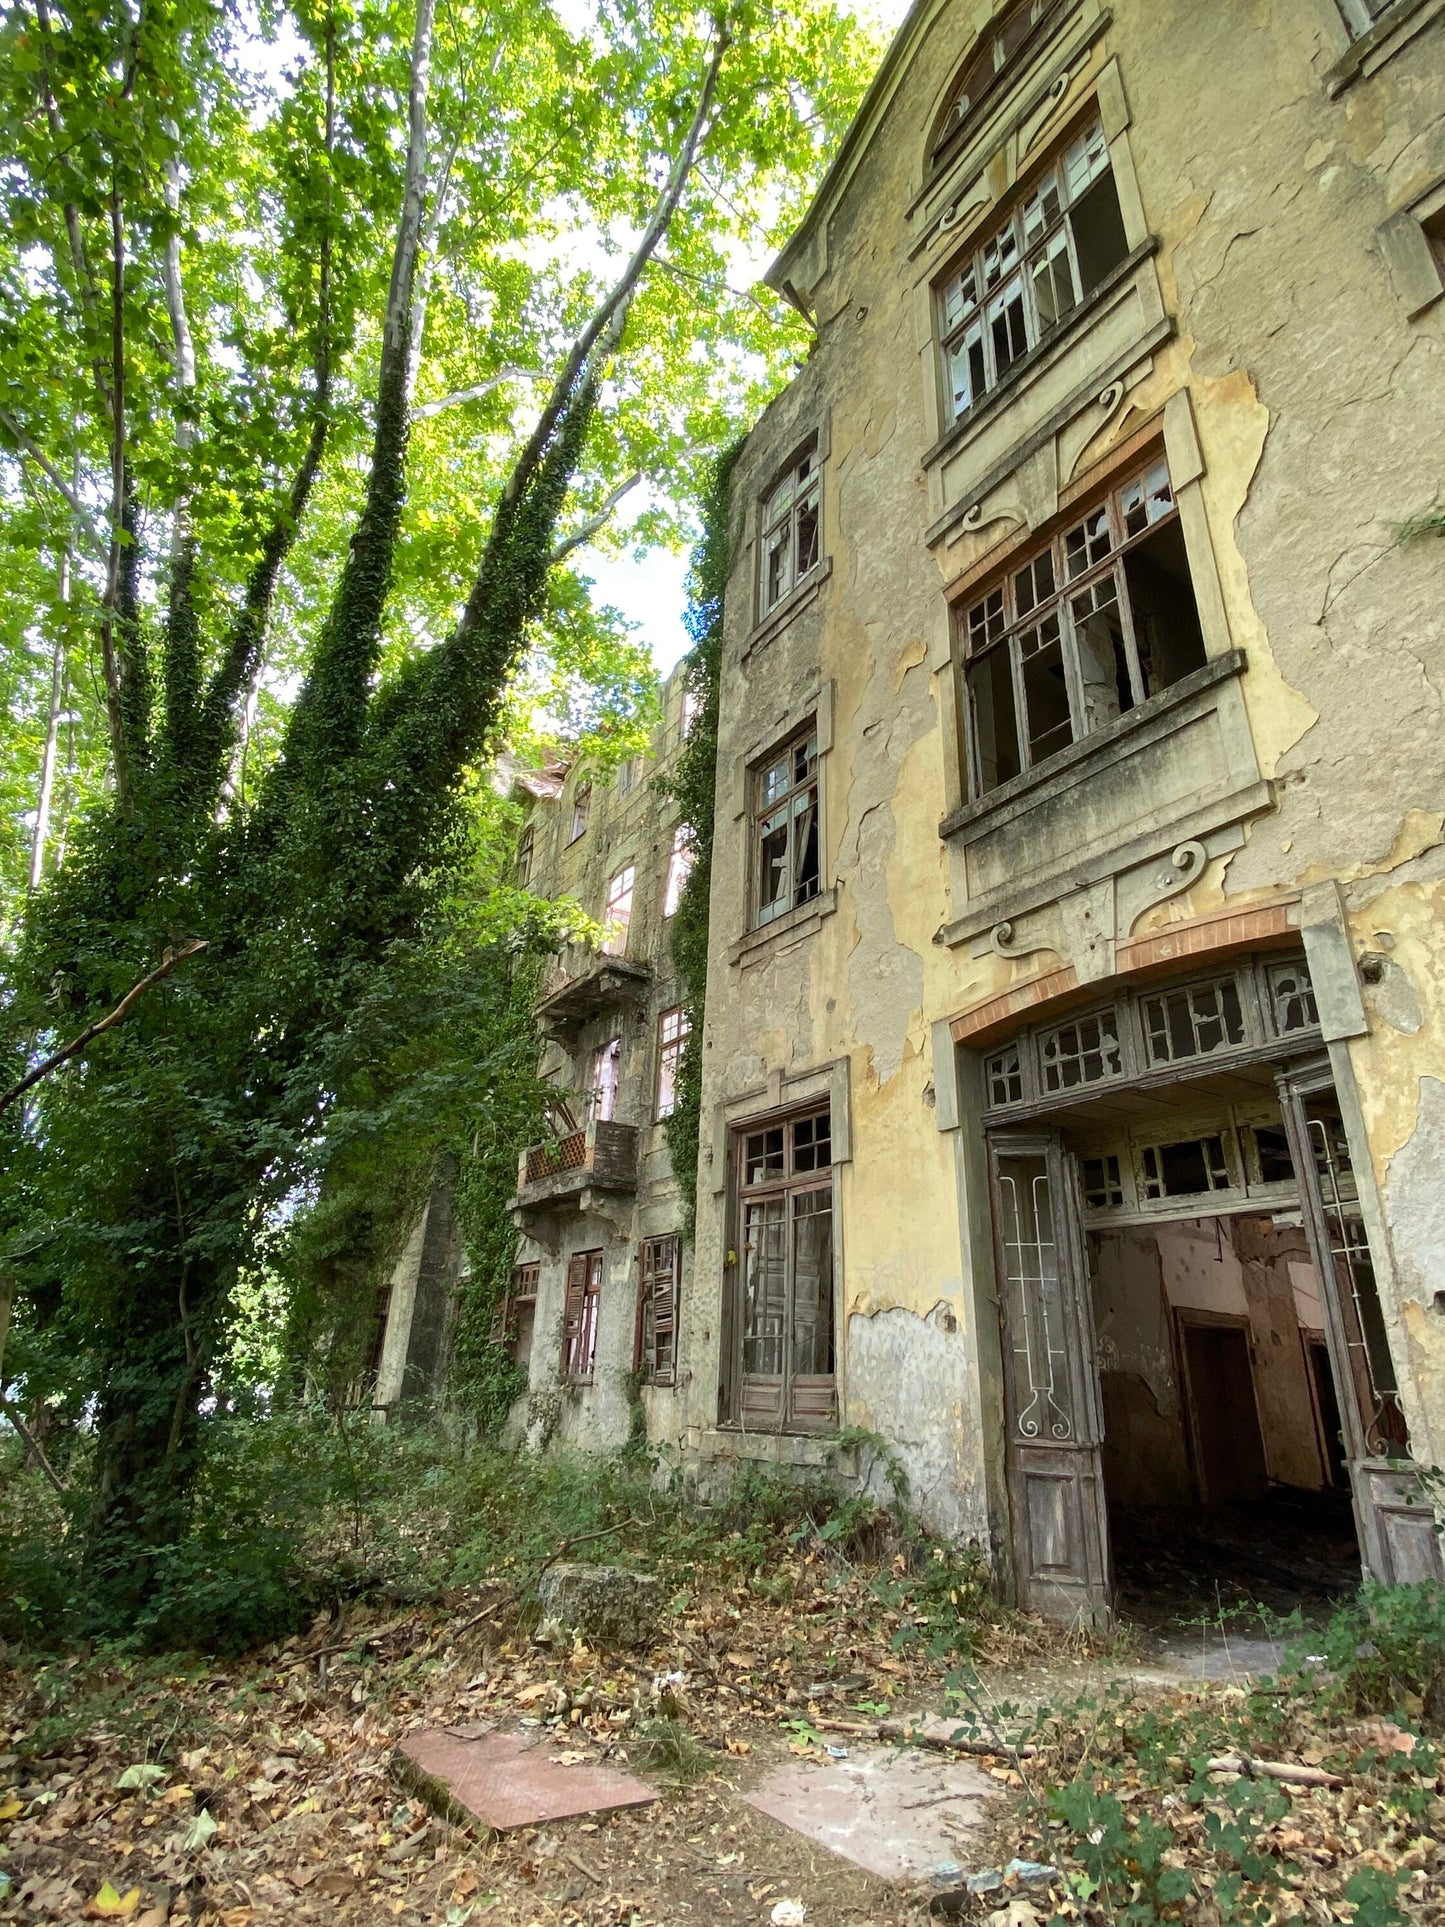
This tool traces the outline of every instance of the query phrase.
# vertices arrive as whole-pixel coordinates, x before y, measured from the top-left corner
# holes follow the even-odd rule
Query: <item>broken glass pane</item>
[[[1029,761],[1034,764],[1067,745],[1074,739],[1062,654],[1060,624],[1057,612],[1046,615],[1038,627],[1019,633],[1018,644],[1022,673]]]

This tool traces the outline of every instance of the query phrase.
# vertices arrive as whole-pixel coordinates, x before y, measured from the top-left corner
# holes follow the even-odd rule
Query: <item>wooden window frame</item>
[[[523,1310],[535,1311],[540,1279],[540,1261],[530,1261],[514,1265],[510,1271],[507,1289],[495,1306],[488,1335],[490,1341],[508,1350],[514,1357],[519,1337],[517,1314]]]
[[[593,1121],[607,1123],[616,1121],[617,1106],[622,1084],[622,1034],[616,1033],[593,1050],[589,1059],[588,1101],[589,1115]],[[602,1075],[604,1064],[609,1057],[615,1057],[616,1069],[616,1080],[609,1086]]]
[[[1019,0],[980,36],[951,91],[929,147],[930,170],[938,171],[961,145],[964,131],[976,120],[982,107],[1039,42],[1072,0]]]
[[[744,1429],[815,1433],[833,1428],[837,1418],[838,1283],[834,1213],[833,1121],[830,1102],[815,1102],[786,1114],[741,1122],[733,1130],[733,1154],[736,1177],[736,1291],[737,1407],[733,1417]],[[827,1213],[828,1280],[814,1307],[817,1318],[826,1312],[828,1372],[797,1372],[793,1365],[799,1338],[797,1290],[798,1224]],[[750,1329],[751,1237],[758,1228],[781,1230],[782,1296],[775,1331]],[[763,1143],[775,1133],[781,1135],[779,1170],[749,1179],[750,1143]],[[777,1345],[778,1371],[749,1370],[749,1345],[762,1351]],[[771,1292],[765,1282],[753,1313],[762,1322],[769,1320]],[[827,1163],[817,1163],[820,1121],[826,1129]],[[808,1165],[799,1154],[808,1147],[815,1161]],[[804,1212],[797,1210],[802,1200],[811,1201]],[[815,1210],[811,1200],[827,1200]],[[806,1148],[802,1132],[812,1133]]]
[[[684,825],[675,828],[664,891],[663,915],[665,921],[676,914],[682,893],[696,858],[696,852],[691,833]]]
[[[801,452],[763,498],[760,513],[758,608],[760,621],[765,619],[814,573],[822,560],[821,523],[821,465],[816,442]]]
[[[657,1023],[658,1046],[654,1112],[655,1120],[659,1122],[672,1115],[676,1108],[677,1082],[682,1050],[690,1031],[690,1023],[685,1006],[677,1005],[659,1012]],[[669,1020],[675,1020],[669,1035]],[[670,1074],[670,1091],[666,1088]],[[665,1098],[670,1096],[671,1101],[665,1103]]]
[[[1046,771],[1052,761],[1124,715],[1132,714],[1208,658],[1165,680],[1146,678],[1138,617],[1130,594],[1126,564],[1132,555],[1173,528],[1183,538],[1177,493],[1162,446],[1157,445],[1122,476],[1072,508],[1043,539],[1017,552],[1004,568],[955,603],[952,614],[965,711],[966,790],[973,802]],[[1086,677],[1077,606],[1088,597],[1098,614],[1111,596],[1122,634],[1123,662],[1115,661],[1115,697],[1121,699],[1118,672],[1127,674],[1130,704],[1100,718],[1093,715],[1088,690],[1103,685]],[[1029,723],[1028,664],[1058,653],[1068,716],[1036,737]],[[1013,732],[1008,772],[1000,775],[997,753],[986,763],[981,746],[979,690],[990,676],[1007,695]],[[1200,650],[1205,650],[1199,603],[1186,548],[1185,561]],[[1067,740],[1051,740],[1067,727]]]
[[[515,867],[516,886],[526,890],[530,885],[535,855],[535,823],[530,821],[523,826],[518,839]]]
[[[636,887],[636,864],[627,864],[608,880],[602,918],[604,934],[600,952],[605,956],[624,957],[627,951]]]
[[[568,1263],[562,1337],[561,1375],[566,1384],[589,1385],[595,1382],[596,1357],[603,1269],[605,1253],[602,1247],[571,1253]]]
[[[821,763],[817,723],[814,717],[756,764],[749,775],[752,927],[760,930],[820,895],[822,887]],[[764,901],[764,881],[774,862],[768,844],[781,834],[780,893]],[[769,788],[770,779],[784,766],[787,772],[778,787]],[[809,839],[812,861],[808,861]]]
[[[1128,252],[1111,154],[1097,115],[1063,143],[1016,194],[1005,218],[953,259],[934,287],[945,424],[959,423],[1086,302]],[[1075,218],[1082,204],[1106,179],[1112,184],[1119,229],[1117,258],[1096,271],[1086,285]],[[1078,185],[1073,184],[1078,161],[1088,164]]]
[[[643,1373],[645,1382],[660,1387],[673,1387],[677,1380],[677,1338],[681,1283],[682,1250],[680,1237],[673,1232],[643,1240],[638,1249],[638,1304],[634,1367]]]
[[[592,784],[590,779],[585,779],[576,786],[573,797],[568,840],[569,848],[585,834],[589,826],[592,797]]]

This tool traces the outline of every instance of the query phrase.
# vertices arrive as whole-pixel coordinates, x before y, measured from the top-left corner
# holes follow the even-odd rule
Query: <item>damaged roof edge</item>
[[[951,0],[915,0],[885,53],[879,68],[824,177],[792,237],[764,274],[764,284],[798,303],[802,298],[795,289],[790,292],[794,268],[818,229],[836,207],[870,145],[920,38]]]

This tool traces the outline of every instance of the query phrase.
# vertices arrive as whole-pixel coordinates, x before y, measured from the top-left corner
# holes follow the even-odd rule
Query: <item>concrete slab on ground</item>
[[[404,1761],[445,1788],[450,1797],[488,1828],[498,1831],[652,1802],[658,1797],[655,1788],[621,1770],[561,1759],[556,1738],[540,1739],[534,1732],[506,1732],[478,1724],[448,1729],[430,1729],[407,1736],[398,1749]]]
[[[882,1879],[899,1883],[925,1880],[940,1864],[961,1859],[964,1842],[981,1829],[983,1800],[999,1788],[976,1764],[910,1750],[871,1748],[852,1751],[846,1760],[800,1761],[775,1770],[742,1796],[751,1806]]]

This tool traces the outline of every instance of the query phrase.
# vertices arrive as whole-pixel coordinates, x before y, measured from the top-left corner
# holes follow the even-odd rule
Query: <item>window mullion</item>
[[[1114,562],[1115,589],[1125,640],[1125,645],[1135,705],[1142,703],[1150,692],[1145,688],[1141,661],[1139,655],[1132,607],[1122,555],[1117,555]]]
[[[1032,765],[1029,737],[1029,726],[1024,681],[1018,635],[1010,634],[998,645],[1008,650],[1011,677],[1014,692],[1015,730],[1021,771],[1027,771]]]
[[[1053,606],[1057,608],[1061,643],[1061,648],[1073,741],[1080,742],[1088,732],[1078,645],[1073,622],[1070,592],[1060,593]]]

